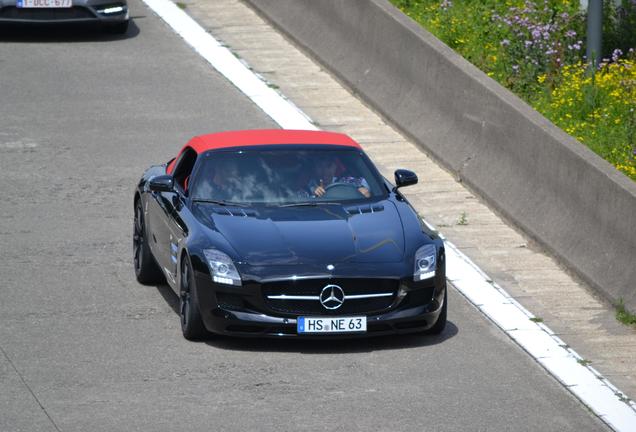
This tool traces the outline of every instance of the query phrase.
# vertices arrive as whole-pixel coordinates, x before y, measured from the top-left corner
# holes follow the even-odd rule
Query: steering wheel
[[[325,187],[325,194],[322,196],[331,199],[350,199],[359,198],[362,194],[358,190],[358,186],[354,185],[356,184],[341,182],[334,182]]]

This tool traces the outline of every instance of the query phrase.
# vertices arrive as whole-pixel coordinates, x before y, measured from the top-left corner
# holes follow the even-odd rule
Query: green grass
[[[534,318],[530,318],[530,320],[536,323],[543,323],[543,318],[537,317],[532,317]]]
[[[614,393],[620,401],[627,404],[630,404],[631,400],[630,398],[625,395],[625,394],[618,391]]]
[[[182,2],[176,2],[176,4],[180,9],[185,10],[187,8],[187,4]]]
[[[636,315],[631,313],[625,309],[625,307],[623,299],[620,299],[618,304],[616,307],[616,319],[622,323],[629,326],[636,326]]]
[[[582,365],[585,366],[591,365],[592,361],[584,359],[578,359],[577,362]]]

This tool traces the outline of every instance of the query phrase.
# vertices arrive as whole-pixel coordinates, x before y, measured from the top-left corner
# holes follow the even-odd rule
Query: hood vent
[[[237,207],[225,206],[217,206],[212,208],[213,213],[215,214],[228,216],[247,217],[257,217],[257,212],[253,209]]]
[[[347,207],[346,206],[345,210],[348,214],[352,215],[368,213],[374,213],[379,212],[384,210],[384,206],[380,204],[374,204],[372,205],[367,205]]]

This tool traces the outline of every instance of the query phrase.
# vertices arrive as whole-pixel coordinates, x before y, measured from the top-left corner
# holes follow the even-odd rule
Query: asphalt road
[[[197,344],[182,339],[175,307],[178,298],[166,287],[143,287],[135,281],[131,261],[132,195],[135,184],[146,165],[167,161],[190,136],[213,131],[274,126],[270,120],[206,64],[143,5],[135,1],[131,5],[135,23],[126,38],[109,37],[82,29],[71,29],[61,36],[51,36],[50,30],[19,29],[18,34],[3,33],[0,44],[0,431],[39,431],[290,430],[523,430],[604,431],[603,424],[452,289],[448,329],[439,337],[409,336],[338,342],[312,342],[215,338]]]

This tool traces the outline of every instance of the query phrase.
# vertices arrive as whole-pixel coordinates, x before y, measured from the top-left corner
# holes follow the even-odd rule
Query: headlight
[[[414,281],[419,281],[430,278],[435,276],[436,270],[436,249],[434,245],[431,244],[420,247],[415,254],[414,271]]]
[[[241,286],[242,284],[240,276],[231,258],[224,253],[214,249],[208,249],[203,251],[208,263],[213,281],[219,283]]]

